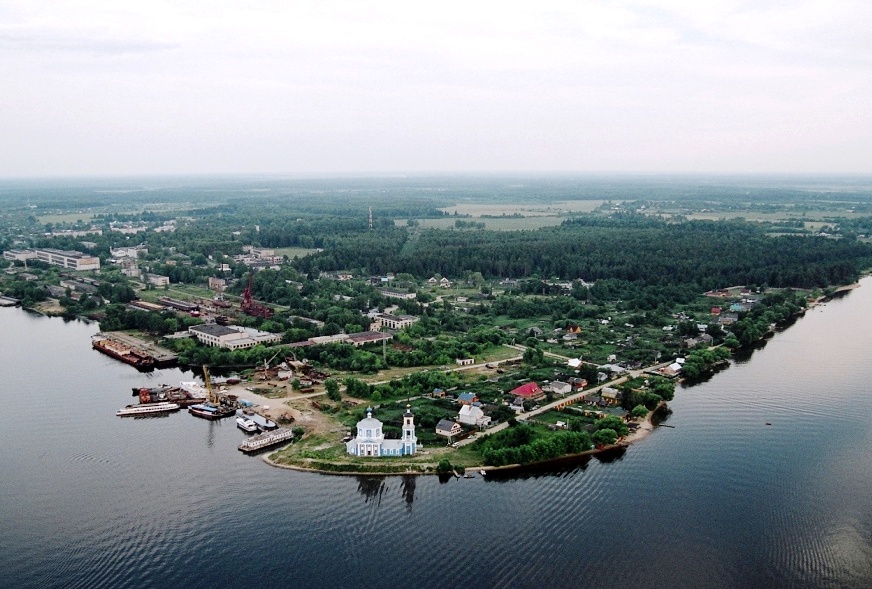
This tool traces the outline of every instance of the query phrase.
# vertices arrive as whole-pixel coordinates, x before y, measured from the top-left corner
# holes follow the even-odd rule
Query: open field
[[[95,214],[91,212],[77,212],[73,213],[53,214],[39,216],[38,219],[39,223],[44,224],[50,223],[55,224],[62,224],[93,221]]]
[[[504,218],[478,218],[472,219],[476,222],[484,223],[486,229],[496,231],[534,230],[544,227],[556,226],[563,222],[565,218],[554,216],[537,216],[515,217],[508,216]],[[421,228],[438,229],[454,229],[456,220],[470,221],[466,218],[443,217],[432,219],[417,219]],[[395,226],[406,227],[406,219],[399,219],[395,221]],[[461,230],[470,230],[468,227]]]
[[[286,247],[282,248],[273,248],[277,256],[287,256],[291,259],[304,257],[316,253],[317,250],[308,248],[294,247]]]
[[[479,204],[469,203],[460,204],[440,209],[450,214],[467,215],[478,217],[483,215],[492,216],[511,215],[518,214],[526,216],[557,216],[569,213],[585,213],[593,211],[606,202],[619,203],[623,201],[588,200],[566,200],[547,203],[517,203],[507,204],[485,203]]]

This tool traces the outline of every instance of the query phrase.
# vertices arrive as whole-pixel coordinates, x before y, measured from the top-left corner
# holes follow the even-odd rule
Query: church
[[[387,456],[404,456],[415,455],[417,448],[417,440],[415,433],[414,417],[409,404],[403,416],[402,439],[385,439],[382,421],[372,417],[372,408],[367,408],[367,417],[358,422],[356,437],[346,443],[347,453],[356,456],[370,456],[374,457]]]

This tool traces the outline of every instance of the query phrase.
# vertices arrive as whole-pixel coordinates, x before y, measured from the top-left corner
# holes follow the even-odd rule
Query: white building
[[[352,455],[377,457],[384,456],[404,456],[415,455],[417,448],[417,439],[415,433],[414,417],[409,405],[403,416],[402,439],[385,439],[383,425],[381,421],[372,417],[372,408],[367,408],[367,417],[359,421],[356,428],[356,437],[346,443],[347,453]]]
[[[5,250],[3,254],[4,259],[11,261],[23,261],[36,258],[37,256],[36,252],[32,250]]]
[[[70,269],[77,270],[96,270],[100,268],[100,261],[98,257],[87,255],[78,251],[64,250],[60,250],[52,248],[35,249],[37,259],[44,262]]]
[[[380,294],[388,298],[401,299],[406,299],[408,300],[415,299],[417,295],[415,292],[411,292],[395,289],[381,288],[383,289],[377,289]]]
[[[373,331],[378,331],[383,327],[388,329],[399,330],[408,327],[417,322],[419,318],[414,316],[408,315],[376,314],[373,318],[373,322],[370,328]]]
[[[146,273],[146,279],[149,284],[156,286],[167,286],[170,284],[170,280],[168,276]]]
[[[487,427],[491,422],[491,417],[485,415],[481,407],[474,405],[463,405],[460,410],[457,419],[460,423],[480,427]]]
[[[266,344],[280,341],[280,335],[238,326],[225,326],[214,324],[204,324],[189,327],[188,331],[194,335],[201,343],[214,347],[219,347],[229,349],[249,348],[261,343]]]

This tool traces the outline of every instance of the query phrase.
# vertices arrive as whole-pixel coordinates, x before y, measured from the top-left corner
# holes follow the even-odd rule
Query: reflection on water
[[[639,587],[872,587],[872,362],[872,280],[861,288],[816,310],[706,382],[678,389],[667,424],[626,451],[460,480],[452,476],[336,477],[272,468],[235,450],[245,435],[231,423],[211,422],[180,412],[157,419],[120,420],[113,413],[129,403],[131,387],[191,379],[178,369],[142,374],[89,348],[95,325],[44,318],[13,309],[0,309],[0,330],[17,336],[0,339],[0,400],[16,414],[0,430],[3,458],[0,463],[0,587],[241,587],[282,585],[316,587],[452,586]]]

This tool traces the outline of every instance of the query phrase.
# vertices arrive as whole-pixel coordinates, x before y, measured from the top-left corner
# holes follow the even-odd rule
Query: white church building
[[[372,417],[372,408],[367,408],[367,417],[357,422],[356,437],[346,443],[347,453],[356,456],[402,456],[415,455],[417,448],[417,439],[415,435],[415,427],[411,408],[407,404],[407,409],[403,416],[402,439],[385,439],[383,425],[381,421]]]

